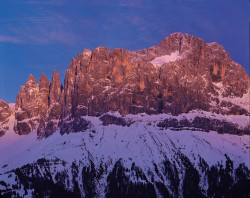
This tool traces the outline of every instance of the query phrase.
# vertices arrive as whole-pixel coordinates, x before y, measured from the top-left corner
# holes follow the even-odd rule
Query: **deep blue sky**
[[[45,73],[51,81],[53,70],[57,70],[63,79],[72,57],[76,57],[84,48],[93,49],[99,46],[106,46],[110,48],[125,48],[131,50],[143,49],[158,43],[165,37],[172,33],[177,32],[188,33],[201,38],[208,42],[217,42],[223,46],[230,54],[233,60],[241,64],[249,72],[249,36],[250,4],[248,0],[127,0],[90,0],[86,1],[66,0],[53,1],[43,0],[1,0],[0,13],[0,98],[8,102],[15,102],[16,95],[31,73],[35,76],[38,82],[41,73]]]

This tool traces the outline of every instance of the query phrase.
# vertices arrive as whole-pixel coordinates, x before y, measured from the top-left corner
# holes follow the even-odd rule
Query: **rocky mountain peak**
[[[176,52],[178,52],[178,54],[181,54],[186,51],[196,47],[196,46],[193,45],[197,45],[201,46],[204,45],[205,41],[202,40],[188,34],[178,33],[174,33],[163,39],[156,47],[156,52],[158,56],[161,55],[167,55]]]
[[[109,54],[110,52],[108,48],[106,47],[101,47],[101,46],[97,48],[92,51],[92,56],[91,61],[92,63],[100,61],[109,61],[109,57],[110,59]]]
[[[188,34],[186,33],[173,33],[167,37],[162,40],[156,47],[155,51],[156,51],[157,56],[165,54],[169,54],[173,53],[178,52],[179,55],[185,54],[190,56],[191,55],[198,55],[202,59],[209,58],[213,59],[217,59],[218,62],[228,61],[232,61],[229,54],[226,51],[221,45],[215,42],[209,43],[208,43],[202,39],[196,37]]]
[[[88,49],[84,49],[82,52],[83,57],[84,56],[86,56],[90,57],[92,53],[92,51]]]
[[[31,74],[30,74],[26,83],[26,84],[29,83],[36,84],[36,78]]]
[[[21,92],[17,97],[17,106],[22,103],[21,108],[27,110],[24,104],[26,99],[30,97],[28,93],[31,88],[38,91],[32,91],[32,101],[41,102],[36,97],[42,98],[42,108],[38,107],[38,112],[35,116],[39,117],[39,130],[40,137],[48,136],[60,127],[63,133],[69,133],[74,124],[74,129],[81,129],[80,125],[82,124],[81,116],[91,115],[92,116],[98,116],[110,111],[118,111],[121,115],[142,113],[153,114],[169,113],[176,115],[183,113],[187,113],[193,110],[200,110],[223,114],[244,115],[249,115],[249,110],[245,104],[237,101],[242,101],[249,90],[249,77],[241,66],[233,61],[223,47],[216,43],[207,43],[203,40],[188,34],[178,33],[174,33],[163,39],[158,45],[150,47],[146,49],[135,51],[131,51],[123,49],[114,49],[110,50],[106,47],[99,47],[93,50],[84,49],[76,58],[72,58],[70,65],[65,76],[64,87],[62,88],[59,75],[55,70],[50,85],[46,79],[45,75],[42,74],[38,84],[44,84],[45,89],[41,92],[41,89],[36,89],[35,79],[31,76],[28,81],[32,82],[30,87],[26,85],[21,88]],[[36,109],[36,103],[33,104],[31,109]],[[27,111],[28,115],[32,112]]]
[[[44,116],[47,111],[49,105],[49,101],[48,96],[49,98],[49,93],[50,83],[47,77],[43,72],[40,77],[38,85],[39,85],[39,94],[38,92],[39,97],[37,99],[38,104],[39,108],[39,114],[41,117]]]
[[[47,89],[50,85],[50,83],[47,77],[44,73],[42,73],[39,79],[39,83],[38,81],[39,86],[39,90],[43,89],[43,88]]]
[[[17,94],[16,103],[16,114],[15,112],[16,123],[14,128],[17,133],[21,135],[30,133],[32,130],[37,129],[41,118],[45,117],[47,112],[51,106],[51,104],[58,102],[60,97],[62,86],[61,87],[60,77],[58,73],[54,70],[51,84],[48,79],[44,73],[42,73],[37,84],[34,76],[30,75],[25,85],[26,86],[21,86],[21,92]]]

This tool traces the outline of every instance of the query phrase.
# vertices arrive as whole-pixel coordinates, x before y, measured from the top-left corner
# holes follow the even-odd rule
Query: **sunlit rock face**
[[[232,60],[223,47],[216,43],[207,43],[203,40],[187,34],[175,33],[164,39],[156,46],[144,50],[134,51],[119,49],[108,50],[108,48],[100,47],[92,51],[86,50],[79,54],[76,59],[72,59],[70,66],[66,73],[64,91],[65,104],[63,108],[63,117],[70,116],[75,117],[83,115],[99,115],[108,111],[118,111],[122,114],[134,114],[144,112],[152,114],[165,113],[171,113],[175,115],[195,109],[199,109],[226,114],[248,114],[249,112],[244,108],[228,100],[223,102],[223,98],[234,97],[241,97],[248,92],[249,86],[249,77],[243,68]]]
[[[49,107],[47,110],[46,114],[42,117],[41,117],[38,129],[37,128],[37,132],[38,138],[40,138],[47,137],[55,132],[58,128],[58,124],[61,117],[61,104],[63,103],[62,101],[60,102],[62,90],[62,84],[60,81],[60,75],[55,71],[54,70],[52,80],[50,84],[49,91],[49,95],[48,99],[49,103]]]
[[[21,86],[21,92],[17,94],[15,109],[15,114],[16,122],[14,128],[16,132],[21,135],[30,133],[33,130],[37,129],[39,125],[41,118],[45,119],[49,114],[49,118],[53,118],[59,119],[61,111],[58,112],[58,108],[55,106],[58,106],[59,99],[61,92],[61,88],[62,90],[59,74],[55,71],[54,71],[52,80],[51,84],[45,74],[41,74],[38,85],[34,76],[30,75],[25,85],[26,86]]]
[[[207,43],[203,40],[187,34],[179,33],[174,33],[162,40],[158,45],[136,51],[130,51],[123,49],[114,49],[110,50],[106,47],[98,47],[92,51],[87,49],[77,55],[76,59],[72,58],[70,65],[65,76],[64,87],[62,87],[59,74],[54,71],[51,83],[42,75],[38,84],[36,84],[34,77],[30,76],[25,86],[21,86],[21,92],[17,94],[16,109],[16,121],[15,130],[20,134],[26,134],[38,127],[38,136],[42,137],[50,135],[59,128],[66,134],[72,125],[81,125],[81,115],[99,116],[110,111],[116,111],[123,115],[143,113],[154,114],[169,113],[173,115],[177,115],[199,109],[205,111],[227,115],[242,115],[249,116],[249,77],[243,67],[233,61],[223,47],[216,43]]]
[[[59,102],[60,97],[62,89],[62,83],[60,81],[60,75],[55,71],[53,71],[53,75],[49,91],[49,100],[50,104],[53,104]]]
[[[39,80],[39,84],[38,82],[39,88],[39,92],[38,96],[39,94],[37,101],[38,99],[39,108],[39,112],[38,110],[40,117],[42,117],[46,114],[49,104],[49,99],[48,101],[49,93],[50,83],[48,79],[45,75],[46,74],[42,74]]]
[[[1,100],[0,101],[0,137],[4,135],[5,134],[8,129],[9,131],[9,127],[5,125],[9,122],[9,121],[11,114],[12,116],[12,111],[8,104],[5,101]]]
[[[41,77],[41,81],[39,80],[41,84],[40,87],[36,82],[36,78],[32,75],[30,75],[25,85],[26,86],[21,86],[21,92],[18,93],[16,100],[15,112],[16,124],[15,122],[14,130],[20,135],[27,134],[29,133],[36,128],[39,122],[40,113],[39,111],[42,104],[41,103],[40,98],[39,96],[44,94],[44,90],[49,89],[43,86],[47,84],[46,83],[42,83],[44,78],[42,74]],[[40,93],[40,89],[41,87],[41,91]],[[41,98],[44,99],[44,97]]]

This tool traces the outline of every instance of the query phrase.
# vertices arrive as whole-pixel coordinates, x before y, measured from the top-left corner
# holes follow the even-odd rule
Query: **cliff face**
[[[109,111],[118,111],[122,114],[147,112],[145,113],[167,113],[178,114],[195,109],[212,110],[223,113],[236,114],[246,114],[247,111],[230,103],[226,104],[232,107],[224,111],[218,99],[220,94],[224,97],[234,96],[241,97],[248,92],[249,84],[249,77],[242,67],[232,61],[228,53],[219,45],[215,43],[208,44],[202,40],[186,34],[173,34],[161,41],[156,47],[152,47],[146,50],[132,52],[121,49],[114,49],[110,51],[106,48],[100,47],[92,51],[84,50],[75,60],[73,59],[65,77],[65,90],[64,95],[66,99],[65,105],[64,118],[70,114],[74,117],[84,115],[97,115]],[[214,106],[210,104],[214,99],[217,103]],[[235,110],[231,111],[233,107]]]
[[[249,115],[248,103],[243,100],[249,92],[249,77],[243,67],[233,61],[223,47],[216,43],[207,43],[203,40],[187,34],[175,33],[165,38],[157,45],[144,50],[132,51],[117,49],[110,50],[105,47],[99,47],[91,51],[86,49],[71,61],[69,68],[66,73],[63,90],[61,85],[59,75],[54,73],[51,85],[43,74],[37,85],[31,76],[25,86],[21,86],[21,93],[17,95],[16,110],[16,117],[17,121],[16,130],[19,134],[29,133],[33,129],[37,127],[39,121],[38,136],[43,137],[51,134],[60,127],[63,134],[72,131],[72,125],[82,130],[82,115],[98,116],[110,111],[118,111],[121,115],[142,113],[153,114],[169,113],[176,115],[189,112],[197,109],[221,114],[240,115]],[[22,121],[28,118],[32,119],[27,122]]]
[[[5,134],[8,129],[9,131],[9,127],[5,125],[9,122],[10,118],[11,114],[12,116],[12,111],[8,104],[2,100],[0,100],[0,137],[4,135]]]
[[[61,100],[61,105],[60,102],[60,98],[62,101],[61,95],[62,91],[62,85],[60,81],[60,77],[58,73],[54,70],[52,80],[49,89],[49,94],[48,96],[49,106],[45,115],[41,117],[39,125],[37,132],[38,138],[48,137],[50,135],[58,129],[58,124],[61,117],[61,108],[63,103]]]
[[[249,115],[249,110],[230,99],[230,97],[239,98],[248,93],[249,87],[249,77],[243,68],[232,60],[223,47],[216,43],[208,43],[196,37],[186,34],[176,33],[162,40],[157,46],[138,51],[130,51],[122,49],[114,49],[110,51],[104,47],[100,47],[92,51],[86,50],[79,54],[76,59],[72,59],[70,66],[66,73],[64,88],[64,98],[62,122],[67,123],[74,120],[78,120],[80,116],[88,115],[97,116],[109,111],[117,111],[124,115],[127,114],[135,114],[144,112],[149,114],[170,113],[174,115],[188,112],[195,109],[225,114],[240,114]]]
[[[45,118],[49,111],[51,110],[58,99],[59,90],[55,91],[55,87],[57,89],[58,83],[60,86],[60,77],[58,80],[58,74],[54,71],[53,79],[50,85],[48,78],[43,74],[41,74],[38,85],[34,76],[30,75],[25,85],[26,86],[21,86],[21,92],[19,92],[16,99],[15,112],[16,123],[15,124],[14,129],[19,135],[28,134],[33,130],[38,128],[41,118]],[[52,112],[51,115],[55,112]],[[52,98],[52,100],[49,99]]]
[[[29,133],[37,127],[39,123],[40,113],[41,113],[39,107],[40,106],[42,105],[39,100],[39,95],[43,93],[46,88],[41,90],[41,92],[40,93],[40,88],[44,87],[36,83],[36,80],[34,76],[30,75],[25,85],[26,86],[21,86],[21,92],[19,92],[16,99],[15,112],[16,124],[15,122],[14,130],[20,135]]]

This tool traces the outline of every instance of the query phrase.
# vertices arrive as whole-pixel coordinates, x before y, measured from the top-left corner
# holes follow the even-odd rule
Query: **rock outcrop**
[[[53,71],[53,75],[49,91],[50,92],[49,97],[49,99],[50,105],[55,103],[59,102],[60,96],[61,96],[62,88],[62,83],[60,81],[60,75],[55,71]]]
[[[38,100],[39,108],[39,113],[40,117],[42,117],[46,114],[49,104],[49,100],[48,98],[50,94],[49,92],[50,90],[50,83],[48,79],[45,75],[46,74],[42,74],[39,80],[39,84],[38,82],[39,88],[39,98],[36,100]]]
[[[12,115],[12,111],[8,104],[5,101],[1,100],[0,101],[0,137],[4,135],[5,134],[8,129],[9,131],[9,126],[7,125],[9,121],[10,116]]]
[[[232,123],[224,120],[215,119],[200,117],[196,116],[191,122],[187,119],[184,119],[178,120],[174,118],[165,119],[165,120],[158,123],[158,127],[168,129],[180,131],[181,130],[206,131],[204,132],[215,131],[219,133],[227,133],[231,134],[242,135],[247,134],[245,135],[250,135],[250,125],[246,126],[245,128],[241,128],[235,124]]]
[[[39,123],[39,110],[41,105],[38,100],[40,95],[39,92],[39,86],[36,82],[35,76],[31,75],[30,75],[25,85],[26,86],[21,86],[21,92],[19,92],[16,99],[15,112],[16,124],[15,122],[14,130],[20,135],[27,134],[29,133],[37,127]]]
[[[126,121],[125,119],[121,118],[111,115],[106,114],[102,116],[101,115],[100,119],[103,123],[103,126],[106,126],[111,124],[115,125],[124,126],[130,126],[131,124],[131,123]]]
[[[58,103],[62,87],[61,86],[59,74],[55,71],[54,71],[52,80],[51,85],[45,74],[41,74],[38,85],[34,76],[30,75],[25,85],[26,86],[21,86],[21,92],[17,96],[15,110],[15,114],[16,122],[14,128],[16,132],[20,135],[27,134],[33,130],[38,128],[41,119],[59,119],[61,112]],[[40,129],[43,125],[43,121],[40,125]],[[49,129],[52,127],[48,127],[48,131]],[[51,126],[51,123],[48,124]]]
[[[61,95],[62,91],[62,85],[60,81],[60,77],[58,73],[54,70],[52,80],[50,84],[48,97],[47,98],[49,106],[47,110],[45,115],[41,117],[38,129],[37,130],[37,134],[40,139],[44,137],[47,137],[55,132],[58,128],[59,120],[60,120],[62,111],[61,110],[61,106],[62,101],[60,102]]]

